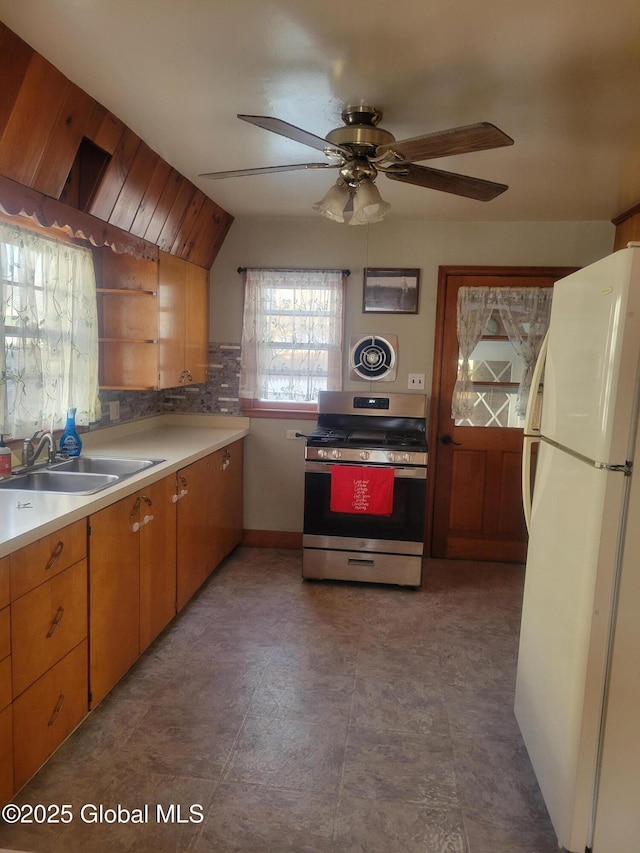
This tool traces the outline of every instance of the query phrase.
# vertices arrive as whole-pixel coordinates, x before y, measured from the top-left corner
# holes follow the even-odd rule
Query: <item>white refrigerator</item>
[[[532,387],[525,437],[523,490],[526,494],[531,443],[539,443],[532,503],[524,509],[530,528],[515,697],[515,714],[560,845],[572,853],[637,853],[640,849],[640,470],[633,474],[633,459],[640,468],[638,413],[640,393],[640,244],[621,250],[555,283],[549,331]],[[539,429],[534,423],[537,382],[544,366]]]

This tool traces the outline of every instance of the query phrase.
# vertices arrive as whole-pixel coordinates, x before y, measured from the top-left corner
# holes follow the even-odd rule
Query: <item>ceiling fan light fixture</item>
[[[350,198],[350,193],[348,187],[340,180],[331,187],[320,201],[312,205],[312,209],[329,219],[336,222],[344,223],[344,210],[348,203]]]
[[[355,225],[375,223],[381,221],[389,210],[391,205],[383,200],[377,188],[373,182],[369,180],[363,180],[359,184],[354,197],[354,209],[349,224]]]

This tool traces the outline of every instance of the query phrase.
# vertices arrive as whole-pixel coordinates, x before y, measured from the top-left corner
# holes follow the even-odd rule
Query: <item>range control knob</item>
[[[370,452],[367,450],[362,450],[359,454],[360,459],[361,459],[365,461],[369,459],[370,457]]]
[[[386,455],[389,462],[394,463],[398,461],[398,459],[397,454],[396,454],[392,452],[388,452]]]
[[[341,451],[339,449],[335,449],[331,452],[331,456],[335,459],[340,459],[342,455]]]
[[[411,461],[411,455],[408,453],[403,453],[402,456],[402,461],[408,463],[412,462]]]
[[[317,454],[319,458],[323,459],[327,457],[329,452],[325,449],[321,448],[322,449],[318,449]]]

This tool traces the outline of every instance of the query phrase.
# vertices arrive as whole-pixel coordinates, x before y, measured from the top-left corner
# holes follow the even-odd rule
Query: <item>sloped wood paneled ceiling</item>
[[[72,82],[0,22],[0,176],[0,207],[9,215],[27,214],[45,226],[57,225],[98,245],[110,245],[116,250],[143,256],[145,242],[202,267],[210,268],[234,218],[167,163],[119,119]]]

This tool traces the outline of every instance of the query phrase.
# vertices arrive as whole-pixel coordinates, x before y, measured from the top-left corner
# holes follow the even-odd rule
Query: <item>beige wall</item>
[[[615,230],[609,222],[534,222],[512,223],[490,222],[385,222],[366,227],[339,225],[319,218],[306,220],[235,220],[211,271],[211,340],[221,342],[239,342],[241,338],[242,303],[242,277],[236,272],[239,266],[346,268],[352,270],[347,286],[345,340],[357,333],[397,334],[399,339],[398,378],[394,383],[351,382],[345,365],[345,390],[377,388],[382,391],[406,392],[408,373],[426,373],[426,393],[430,394],[438,269],[442,265],[510,265],[527,266],[570,265],[583,266],[611,252]],[[296,531],[302,530],[303,466],[303,441],[286,439],[287,429],[307,430],[313,422],[254,418],[247,441],[245,484],[245,525],[246,529]],[[421,271],[420,307],[418,315],[375,315],[362,313],[362,284],[364,267],[418,267]]]

